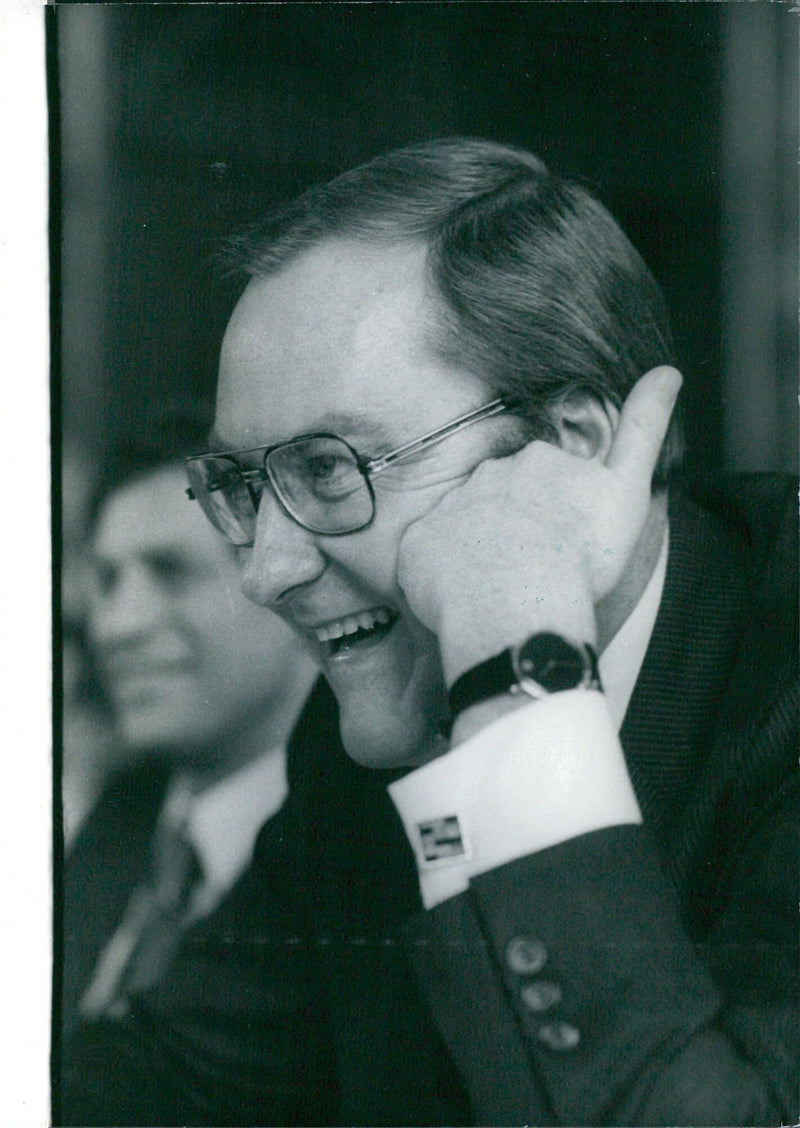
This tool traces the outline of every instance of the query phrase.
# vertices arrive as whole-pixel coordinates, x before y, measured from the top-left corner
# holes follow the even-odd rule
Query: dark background
[[[217,279],[213,258],[219,239],[304,187],[388,148],[413,140],[455,133],[482,135],[531,147],[555,169],[592,187],[620,220],[667,292],[687,382],[683,402],[694,461],[705,467],[792,468],[796,460],[796,119],[797,23],[787,7],[768,3],[572,3],[183,5],[75,5],[57,9],[62,209],[60,399],[62,428],[102,465],[117,440],[147,427],[153,404],[212,395],[219,343],[235,294]]]

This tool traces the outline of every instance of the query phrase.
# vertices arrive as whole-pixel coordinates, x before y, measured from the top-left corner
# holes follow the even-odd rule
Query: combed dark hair
[[[149,406],[146,419],[136,432],[122,437],[110,453],[94,490],[91,508],[91,521],[95,520],[105,498],[121,487],[160,468],[170,465],[181,466],[185,456],[206,448],[213,412],[213,404],[191,398],[174,398]]]
[[[429,272],[441,299],[437,352],[482,379],[494,395],[503,395],[529,423],[532,435],[555,439],[547,407],[577,389],[621,406],[638,377],[657,365],[676,363],[669,318],[663,295],[645,263],[607,210],[585,188],[554,176],[538,158],[521,149],[477,139],[453,138],[415,144],[379,157],[309,191],[226,244],[228,264],[252,277],[268,277],[304,250],[328,238],[346,237],[386,246],[411,241],[427,243]],[[680,460],[683,445],[677,418],[672,420],[653,478],[654,487],[662,487]]]

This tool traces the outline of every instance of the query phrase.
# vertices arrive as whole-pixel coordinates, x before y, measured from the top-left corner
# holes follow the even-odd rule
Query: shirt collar
[[[220,895],[231,887],[250,863],[256,838],[263,824],[278,811],[287,796],[286,751],[282,745],[271,749],[215,784],[201,791],[194,788],[190,776],[182,775],[172,781],[165,804],[165,811],[179,812],[184,832],[197,851],[203,870],[203,886]]]

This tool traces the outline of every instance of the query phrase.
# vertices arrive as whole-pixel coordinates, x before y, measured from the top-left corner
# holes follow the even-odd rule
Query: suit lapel
[[[78,1002],[93,972],[97,958],[121,920],[133,890],[143,878],[151,840],[169,776],[159,765],[148,766],[114,780],[76,841],[73,851],[65,866],[63,900],[64,937],[61,970],[61,1010],[63,1031],[69,1032],[76,1022]]]
[[[679,491],[670,498],[670,549],[663,597],[648,649],[620,734],[630,773],[646,820],[666,847],[669,841],[675,815],[713,735],[715,714],[732,664],[745,601],[747,575],[745,545],[726,528]]]

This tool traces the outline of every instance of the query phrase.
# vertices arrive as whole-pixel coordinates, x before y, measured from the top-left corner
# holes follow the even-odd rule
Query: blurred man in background
[[[92,496],[96,486],[96,468],[76,438],[68,435],[63,441],[61,467],[61,571],[62,743],[63,752],[61,786],[64,840],[67,851],[97,800],[115,753],[112,727],[90,658],[87,639],[87,617],[90,580],[87,539]]]
[[[163,976],[186,929],[215,909],[250,863],[256,834],[283,804],[287,791],[286,742],[315,679],[315,668],[288,627],[268,612],[255,616],[238,590],[233,552],[186,500],[182,462],[157,461],[153,451],[128,452],[102,490],[91,536],[92,579],[87,607],[89,644],[120,738],[110,755],[113,771],[95,808],[76,839],[66,866],[62,1025],[67,1033],[79,1017],[116,1019],[129,1013],[131,997],[153,986]],[[168,449],[191,449],[198,436],[172,434]]]

